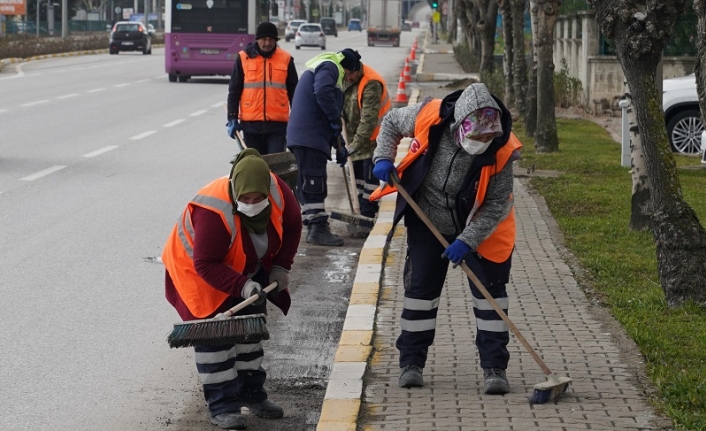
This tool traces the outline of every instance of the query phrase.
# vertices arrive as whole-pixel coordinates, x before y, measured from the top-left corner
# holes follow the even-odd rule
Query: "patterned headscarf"
[[[484,107],[472,112],[461,121],[457,133],[457,138],[459,142],[466,138],[472,138],[476,136],[488,134],[494,134],[496,138],[502,135],[502,128],[500,120],[501,114],[499,110],[489,107]]]

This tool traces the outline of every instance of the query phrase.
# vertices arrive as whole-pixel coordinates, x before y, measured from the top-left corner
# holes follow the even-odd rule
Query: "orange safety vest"
[[[514,204],[507,217],[501,221],[489,237],[479,244],[476,251],[484,258],[497,263],[505,262],[511,255],[514,248],[516,233],[514,210]],[[402,178],[404,170],[412,164],[419,156],[428,150],[428,129],[442,120],[438,114],[442,100],[434,99],[426,104],[420,111],[415,122],[414,138],[407,153],[397,168],[398,176]],[[471,219],[484,200],[491,176],[501,171],[509,160],[513,152],[520,149],[522,145],[518,138],[511,131],[509,141],[495,153],[496,163],[482,167],[479,180],[474,204],[467,221]],[[394,186],[386,185],[384,189],[378,187],[370,196],[371,201],[379,199],[383,196],[398,191]]]
[[[164,264],[182,300],[195,317],[202,318],[211,314],[228,298],[228,294],[211,286],[196,273],[193,260],[194,232],[191,216],[194,207],[201,207],[219,214],[231,237],[230,248],[224,262],[238,273],[242,273],[246,261],[240,229],[240,216],[233,213],[233,204],[229,195],[229,176],[216,179],[202,188],[189,203],[174,227],[167,241],[162,256]],[[272,207],[270,221],[274,226],[281,240],[283,232],[284,197],[275,176],[271,174],[269,202]]]
[[[389,96],[385,81],[374,69],[363,64],[363,74],[358,86],[358,100],[359,110],[362,110],[362,102],[363,92],[365,87],[369,81],[379,81],[383,87],[383,92],[380,99],[380,106],[377,125],[372,134],[370,140],[374,141],[378,135],[383,118],[387,113],[391,107],[391,100]]]
[[[243,50],[239,53],[244,74],[244,85],[240,100],[240,109],[239,116],[241,121],[268,121],[287,122],[289,118],[290,107],[286,84],[288,73],[288,67],[292,56],[281,49],[276,49],[270,59],[259,56],[251,58]]]

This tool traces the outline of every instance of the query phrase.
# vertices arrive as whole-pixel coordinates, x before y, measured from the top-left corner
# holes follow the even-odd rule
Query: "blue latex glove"
[[[350,153],[346,147],[342,145],[340,145],[336,152],[336,162],[340,165],[338,166],[344,167],[347,162]]]
[[[448,246],[442,255],[442,257],[448,258],[454,265],[460,264],[466,254],[468,254],[471,250],[470,246],[461,241],[457,239],[453,243]]]
[[[236,131],[240,131],[241,127],[238,120],[236,119],[229,119],[226,125],[228,136],[232,138],[232,139],[236,139],[235,138]]]
[[[388,184],[390,174],[395,168],[393,162],[389,160],[385,159],[379,159],[375,164],[373,169],[373,173],[375,177],[384,182]]]

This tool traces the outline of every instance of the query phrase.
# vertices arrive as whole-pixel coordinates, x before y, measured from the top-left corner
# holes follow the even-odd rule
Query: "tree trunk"
[[[505,79],[504,103],[508,106],[513,105],[515,100],[514,93],[514,79],[513,75],[515,58],[514,54],[513,31],[513,17],[512,17],[510,0],[500,0],[499,5],[502,15],[502,25],[504,40],[504,50],[503,67]]]
[[[627,110],[629,121],[629,134],[631,153],[631,169],[632,183],[630,229],[637,231],[644,231],[650,229],[651,219],[653,213],[651,204],[649,179],[647,175],[647,163],[642,149],[641,140],[636,114],[629,89],[627,89],[625,96],[629,103]]]
[[[497,0],[473,0],[480,15],[480,20],[476,23],[481,40],[481,56],[480,71],[492,72],[494,69],[494,59],[495,41],[496,25],[498,10],[498,4]]]
[[[591,0],[603,33],[615,43],[617,57],[620,62],[633,98],[645,162],[646,175],[649,179],[651,204],[653,208],[652,231],[655,242],[660,282],[668,305],[674,308],[692,300],[706,308],[706,234],[695,213],[684,201],[677,173],[676,164],[668,141],[656,79],[656,67],[673,29],[676,16],[685,10],[685,0],[647,0],[646,13],[636,10],[632,0]]]
[[[527,115],[527,104],[524,96],[527,92],[528,83],[527,70],[527,64],[525,56],[525,35],[524,31],[525,23],[525,15],[524,15],[526,0],[510,0],[511,9],[513,40],[513,78],[514,94],[517,95],[515,102],[515,106],[520,116],[523,117]]]
[[[706,111],[706,0],[694,0],[694,10],[697,16],[697,33],[696,43],[697,53],[695,67],[695,72],[697,83],[697,91],[699,99],[699,104],[701,111],[702,124],[706,124],[704,120]]]
[[[447,15],[448,25],[448,30],[446,43],[453,44],[456,39],[457,31],[457,22],[456,18],[458,15],[458,7],[460,2],[457,0],[451,1],[451,6],[449,11],[449,15]]]
[[[556,126],[554,84],[554,70],[553,55],[554,29],[560,4],[559,0],[537,0],[537,38],[534,42],[537,53],[537,89],[537,127],[535,138],[537,152],[543,153],[558,151],[558,138]]]
[[[530,1],[530,9],[532,36],[531,51],[532,65],[530,72],[527,93],[527,114],[524,122],[526,133],[528,137],[534,137],[536,132],[537,122],[537,53],[534,45],[534,41],[537,37],[537,7],[535,2]]]

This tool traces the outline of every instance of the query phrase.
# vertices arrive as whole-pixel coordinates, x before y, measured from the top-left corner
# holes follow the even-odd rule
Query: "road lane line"
[[[66,166],[62,165],[57,165],[38,172],[28,176],[22,178],[22,180],[27,181],[32,181],[43,177],[49,175],[62,169],[66,168]]]
[[[98,89],[88,90],[87,93],[94,93],[98,92],[103,91],[106,89],[104,88],[96,88]]]
[[[28,107],[49,102],[49,100],[41,100],[39,101],[32,102],[25,104],[20,105],[23,107]]]
[[[80,94],[74,93],[73,94],[69,94],[56,97],[58,98],[56,99],[65,99],[78,96]]]
[[[184,119],[179,119],[174,121],[173,121],[169,123],[163,125],[163,127],[167,128],[172,127],[185,121]]]
[[[156,131],[147,131],[140,134],[134,136],[130,138],[129,139],[134,141],[142,139],[156,133]]]
[[[199,110],[201,111],[197,111],[189,115],[194,117],[199,116],[207,112],[207,110]]]
[[[131,85],[130,83],[124,83],[122,84],[115,85],[112,87],[116,88],[119,88]]]
[[[81,157],[88,158],[94,157],[96,156],[118,148],[120,146],[114,145],[110,146],[107,146],[98,150],[85,154]]]
[[[213,108],[217,108],[222,106],[223,104],[223,102],[219,102],[211,106]]]
[[[142,83],[147,82],[152,80],[150,79],[143,79],[135,82],[138,83]]]
[[[5,112],[9,112],[9,109],[0,109],[0,113]]]

